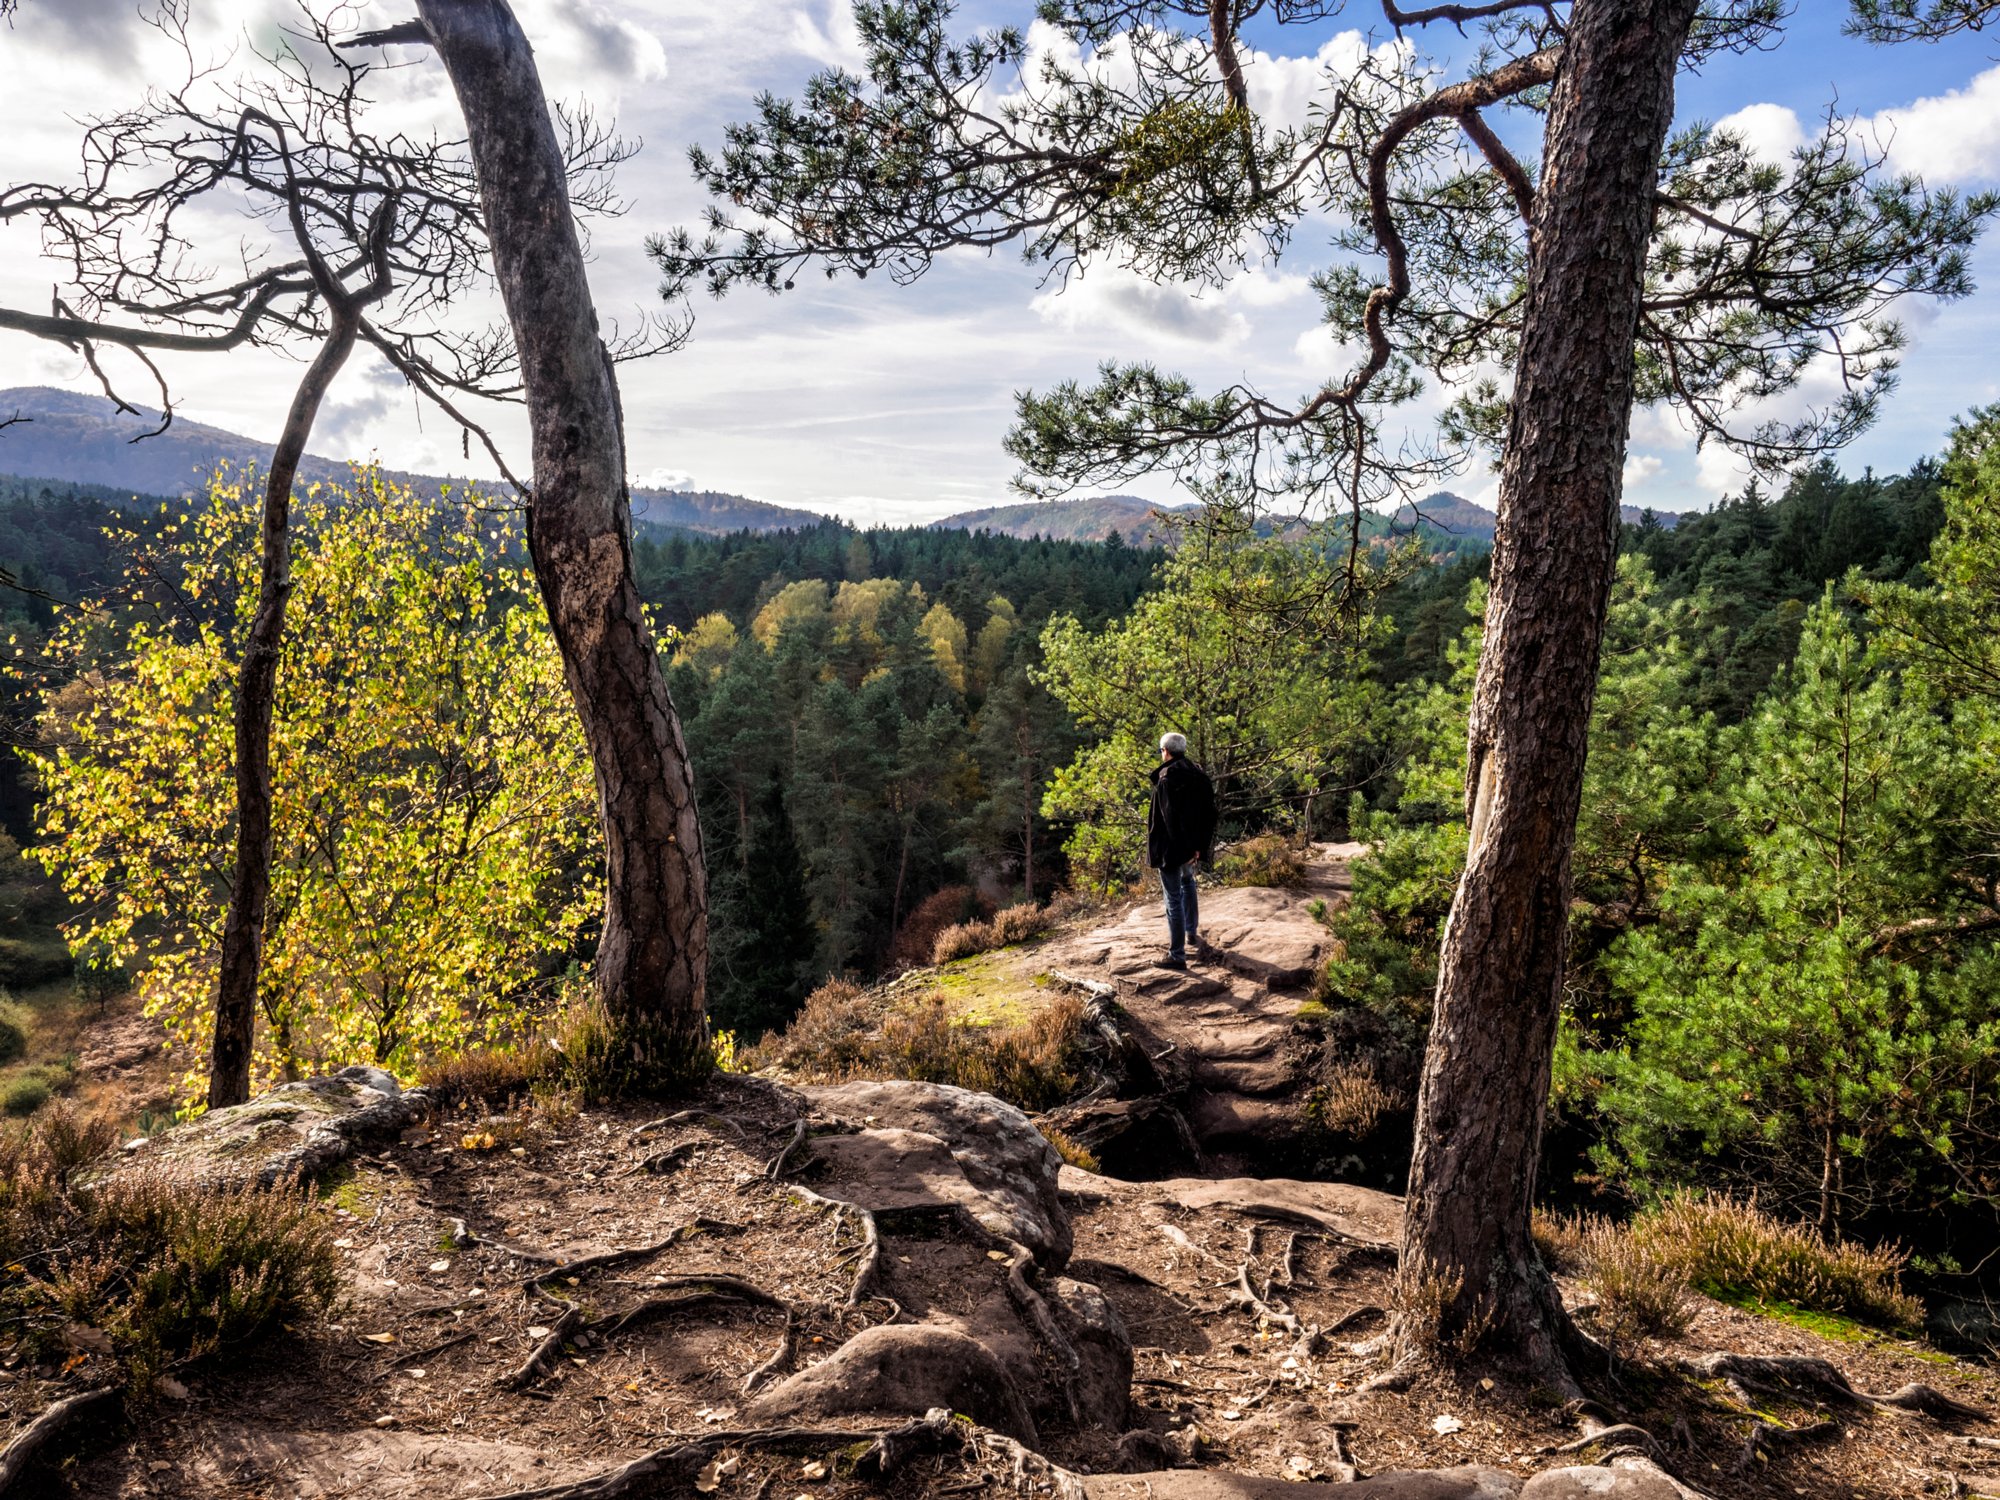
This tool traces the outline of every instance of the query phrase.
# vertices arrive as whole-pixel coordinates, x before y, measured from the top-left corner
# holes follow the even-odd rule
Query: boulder
[[[1225,1179],[1175,1179],[1162,1184],[1176,1203],[1190,1210],[1222,1208],[1233,1212],[1317,1224],[1336,1234],[1370,1246],[1393,1249],[1400,1243],[1404,1200],[1393,1195],[1349,1183],[1311,1182],[1279,1178],[1229,1178]]]
[[[1520,1500],[1680,1500],[1680,1490],[1662,1475],[1641,1469],[1617,1467],[1578,1466],[1548,1470],[1531,1477],[1521,1491]]]
[[[1474,1465],[1450,1469],[1386,1473],[1348,1483],[1298,1482],[1221,1471],[1175,1470],[1087,1477],[1083,1483],[1088,1500],[1514,1500],[1521,1492],[1515,1475]]]
[[[868,1195],[885,1199],[897,1193],[934,1203],[955,1202],[993,1236],[1025,1245],[1043,1271],[1060,1272],[1072,1250],[1071,1227],[1058,1193],[1059,1157],[1022,1111],[991,1096],[951,1086],[903,1081],[867,1081],[802,1089],[817,1113],[851,1126],[859,1134],[816,1141],[814,1149],[836,1173],[829,1195],[873,1206]],[[911,1137],[931,1137],[956,1166],[962,1187],[952,1182],[936,1149]],[[893,1138],[868,1143],[866,1137],[892,1132]]]
[[[1076,1385],[1077,1408],[1084,1429],[1116,1432],[1124,1428],[1130,1414],[1130,1397],[1134,1368],[1134,1353],[1125,1323],[1115,1307],[1096,1286],[1066,1278],[1055,1278],[1044,1290],[1058,1322],[1078,1353],[1080,1367]]]
[[[252,1183],[262,1186],[315,1175],[346,1157],[363,1139],[402,1130],[429,1102],[422,1090],[403,1091],[394,1079],[376,1069],[352,1068],[335,1075],[282,1085],[245,1104],[213,1110],[151,1138],[145,1146],[129,1152],[113,1171],[144,1164],[180,1179],[226,1188]]]
[[[1002,1357],[983,1340],[954,1321],[878,1325],[855,1336],[830,1357],[787,1378],[750,1403],[750,1417],[762,1424],[867,1414],[903,1419],[942,1406],[1035,1447],[1039,1442],[1035,1423]]]

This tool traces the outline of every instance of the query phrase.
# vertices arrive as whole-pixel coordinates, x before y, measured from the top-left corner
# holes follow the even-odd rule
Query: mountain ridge
[[[196,478],[224,462],[238,468],[267,465],[273,446],[210,424],[179,417],[158,436],[140,437],[158,425],[158,411],[121,412],[105,397],[42,386],[0,389],[0,424],[19,416],[19,421],[0,429],[0,473],[104,486],[149,496],[183,495],[192,491]],[[631,492],[635,524],[707,533],[813,527],[834,519],[823,514],[715,491],[636,489]],[[385,477],[428,494],[469,487],[499,489],[499,483],[384,469]],[[300,462],[299,477],[303,484],[345,482],[354,462],[310,453]]]

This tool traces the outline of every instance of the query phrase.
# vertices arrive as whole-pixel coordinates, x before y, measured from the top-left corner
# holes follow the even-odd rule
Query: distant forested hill
[[[934,528],[987,532],[1024,539],[1039,537],[1055,540],[1101,542],[1115,533],[1124,541],[1137,546],[1155,545],[1167,538],[1157,516],[1189,513],[1200,507],[1192,505],[1167,505],[1130,495],[1111,495],[1098,497],[1031,502],[965,511],[932,523]]]
[[[0,389],[0,422],[17,416],[23,419],[0,430],[0,473],[40,477],[113,491],[114,504],[131,495],[183,495],[221,462],[240,468],[266,463],[272,446],[211,425],[178,417],[162,434],[132,441],[158,426],[158,412],[121,413],[107,398],[45,387]],[[820,514],[722,493],[640,489],[632,493],[635,523],[712,534],[816,525],[824,519]],[[299,467],[302,484],[346,481],[350,471],[349,461],[310,454]],[[463,479],[390,470],[386,475],[428,496],[445,486],[464,487]]]
[[[635,545],[635,565],[642,593],[667,623],[688,630],[703,616],[720,612],[743,625],[785,584],[816,578],[831,585],[887,577],[918,585],[965,620],[984,618],[991,597],[1005,597],[1023,620],[1038,623],[1061,611],[1097,623],[1127,608],[1148,583],[1162,554],[1151,548],[918,527],[861,530],[827,518],[811,528],[714,536],[641,537]]]

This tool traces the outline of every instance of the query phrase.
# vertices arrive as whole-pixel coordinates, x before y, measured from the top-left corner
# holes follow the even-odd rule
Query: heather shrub
[[[334,1305],[341,1288],[340,1257],[310,1188],[218,1190],[181,1181],[153,1169],[129,1168],[94,1181],[78,1170],[107,1151],[117,1136],[107,1121],[87,1119],[60,1101],[27,1125],[0,1135],[0,1314],[23,1330],[23,1342],[34,1355],[77,1349],[113,1357],[131,1383],[143,1389],[171,1370],[244,1344],[278,1327],[318,1319]]]
[[[891,965],[899,970],[934,963],[933,952],[940,934],[947,928],[961,923],[979,921],[991,913],[992,905],[968,885],[951,885],[936,891],[919,903],[898,929],[891,951]]]

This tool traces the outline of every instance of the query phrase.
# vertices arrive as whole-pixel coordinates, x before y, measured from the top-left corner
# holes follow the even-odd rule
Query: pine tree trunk
[[[292,589],[290,507],[297,468],[327,391],[356,344],[359,314],[335,308],[329,336],[311,362],[296,391],[266,477],[262,515],[259,594],[239,668],[233,724],[237,829],[233,883],[223,931],[207,1104],[212,1109],[243,1103],[248,1097],[271,880],[273,796],[270,753],[276,675],[282,647],[286,610]]]
[[[1422,1078],[1399,1283],[1398,1351],[1405,1359],[1478,1350],[1560,1388],[1574,1388],[1568,1361],[1575,1333],[1530,1238],[1530,1213],[1561,998],[1572,853],[1599,652],[1612,579],[1622,473],[1633,388],[1634,346],[1660,155],[1672,117],[1675,73],[1697,0],[1576,0],[1551,101],[1513,403],[1503,467],[1486,634],[1471,712],[1467,781],[1470,834],[1467,863],[1445,931],[1433,1030]]]
[[[594,763],[606,857],[606,907],[594,978],[631,1082],[668,1086],[706,1068],[707,892],[691,767],[633,574],[622,424],[613,368],[599,335],[570,204],[563,158],[529,46],[506,0],[418,0],[418,12],[448,72],[466,121],[497,278],[517,345],[533,440],[534,487],[527,534],[538,579]]]

